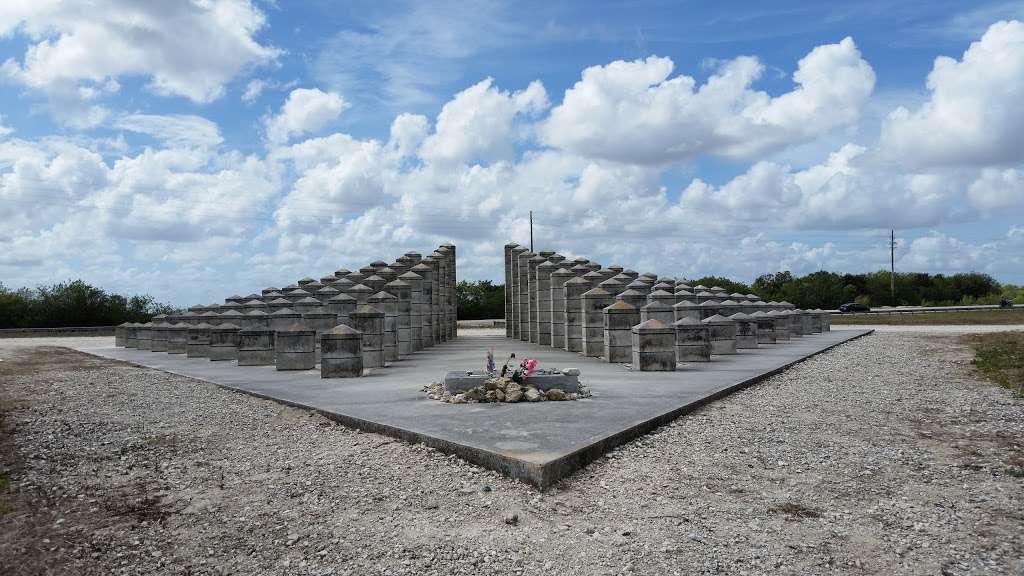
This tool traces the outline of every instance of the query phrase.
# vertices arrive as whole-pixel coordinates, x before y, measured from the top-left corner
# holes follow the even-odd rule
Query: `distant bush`
[[[0,328],[42,328],[115,325],[125,322],[147,322],[156,314],[174,312],[173,307],[158,303],[150,296],[125,296],[108,293],[79,280],[48,286],[40,286],[34,289],[24,288],[11,290],[0,284]]]
[[[759,276],[753,284],[753,291],[767,300],[788,301],[802,308],[818,308],[833,309],[844,302],[856,302],[873,306],[896,305],[965,305],[998,303],[1004,291],[1009,287],[1015,297],[1021,295],[1019,289],[1013,285],[1002,286],[987,274],[975,273],[963,273],[951,275],[919,273],[896,273],[895,278],[895,302],[890,291],[890,273],[886,271],[863,274],[840,274],[824,271],[819,271],[798,278],[787,271]]]
[[[486,319],[499,319],[504,318],[504,285],[496,285],[488,280],[473,282],[463,280],[457,283],[457,314],[459,319],[473,320]]]

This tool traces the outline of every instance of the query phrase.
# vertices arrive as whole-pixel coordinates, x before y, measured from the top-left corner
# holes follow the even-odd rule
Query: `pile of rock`
[[[549,376],[562,375],[578,377],[579,373],[578,369],[571,368],[562,370],[554,370],[539,372],[522,382],[516,382],[511,379],[498,376],[484,378],[482,385],[457,390],[438,381],[422,388],[429,398],[443,402],[456,404],[471,403],[492,403],[503,402],[508,403],[527,402],[562,401],[576,400],[592,396],[589,390],[584,384],[577,382],[568,390],[558,387],[538,387],[538,383],[546,379],[537,376]]]

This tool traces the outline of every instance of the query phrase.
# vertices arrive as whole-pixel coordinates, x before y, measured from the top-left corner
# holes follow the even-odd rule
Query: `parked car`
[[[1000,300],[999,305],[1000,308],[1013,308],[1014,304],[1009,299],[1005,298],[1004,298]]]
[[[870,311],[870,307],[866,305],[858,303],[846,303],[839,306],[838,310],[842,313],[869,312]]]

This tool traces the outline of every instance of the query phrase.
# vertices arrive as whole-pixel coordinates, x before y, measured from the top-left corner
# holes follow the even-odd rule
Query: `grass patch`
[[[974,311],[952,312],[927,312],[907,314],[833,314],[831,320],[833,325],[854,324],[904,325],[1003,325],[1024,324],[1024,306],[1011,309],[991,309]]]
[[[960,338],[970,345],[975,351],[975,356],[971,363],[986,377],[1002,386],[1014,391],[1018,395],[1024,397],[1024,331],[1012,331],[985,334],[966,335]]]

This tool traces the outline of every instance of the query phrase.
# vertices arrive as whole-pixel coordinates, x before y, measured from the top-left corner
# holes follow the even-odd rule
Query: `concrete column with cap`
[[[411,272],[418,274],[421,278],[420,297],[418,303],[413,302],[415,307],[418,304],[420,325],[421,327],[420,335],[423,348],[428,348],[433,346],[433,318],[430,303],[432,300],[433,282],[431,266],[421,261],[411,268]]]
[[[563,267],[551,272],[550,279],[551,338],[550,345],[555,348],[562,348],[566,346],[565,338],[566,330],[566,307],[564,286],[567,281],[575,277],[571,271]]]
[[[514,287],[512,279],[512,268],[511,263],[512,253],[512,249],[517,246],[515,243],[509,243],[504,246],[504,283],[505,287],[504,294],[504,304],[505,334],[506,338],[514,338],[513,321],[513,309],[512,300],[514,292]]]
[[[395,296],[396,320],[397,350],[399,357],[406,356],[412,352],[412,348],[410,338],[410,321],[411,299],[410,285],[403,280],[397,279],[385,285],[385,289],[391,294]]]
[[[574,352],[583,352],[583,308],[582,295],[592,288],[588,282],[581,277],[574,277],[565,281],[563,288],[565,312],[565,340],[559,347]]]
[[[551,308],[551,275],[557,268],[556,264],[549,261],[544,261],[537,266],[537,297],[538,319],[538,330],[537,343],[542,346],[550,346],[552,338],[552,328],[551,323],[552,319]]]
[[[321,361],[321,378],[340,378],[361,377],[363,373],[362,333],[346,325],[339,325],[320,335]]]
[[[603,309],[604,328],[603,335],[604,361],[611,363],[629,363],[632,359],[632,328],[640,323],[640,317],[639,310],[631,304],[623,300],[616,300],[614,303]]]
[[[275,331],[268,328],[249,328],[239,331],[238,362],[238,366],[267,366],[274,365]]]
[[[309,370],[315,367],[316,331],[299,323],[294,323],[283,329],[275,332],[275,366],[278,371]]]
[[[397,316],[398,299],[395,295],[382,291],[370,297],[369,301],[369,305],[384,312],[383,339],[383,349],[385,362],[394,362],[399,358],[398,347]]]
[[[676,362],[703,362],[710,361],[712,352],[709,327],[690,317],[684,317],[673,324],[675,335]]]
[[[676,371],[675,331],[673,327],[655,319],[650,319],[642,322],[632,328],[631,365],[634,370],[645,371]]]
[[[385,314],[378,309],[368,305],[361,305],[351,315],[354,328],[362,333],[362,342],[363,364],[364,368],[378,368],[384,366],[383,333]]]
[[[534,343],[538,343],[539,329],[538,286],[537,267],[547,260],[538,254],[532,257],[528,261],[528,287],[529,292],[528,296],[529,304],[529,342]]]
[[[530,250],[525,250],[519,254],[518,260],[518,280],[517,297],[519,305],[518,310],[519,324],[520,328],[519,333],[519,339],[525,342],[529,341],[530,326],[529,271],[529,260],[535,256]]]
[[[612,304],[615,300],[608,292],[601,288],[592,288],[581,295],[583,339],[583,352],[585,356],[594,357],[600,357],[604,355],[604,309]]]
[[[411,351],[423,350],[422,335],[421,298],[422,277],[414,272],[407,272],[399,276],[399,279],[409,284],[410,296],[410,321],[409,338],[411,345]]]

